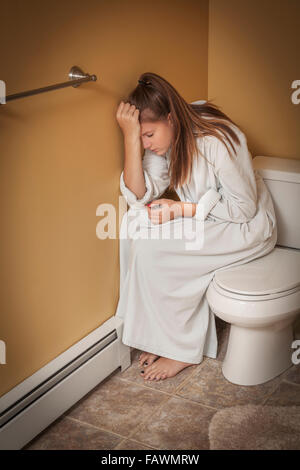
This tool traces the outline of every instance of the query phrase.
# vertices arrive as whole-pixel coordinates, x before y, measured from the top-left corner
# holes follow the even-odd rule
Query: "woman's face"
[[[143,144],[144,149],[149,149],[159,155],[164,155],[168,150],[171,145],[173,133],[172,125],[170,119],[170,115],[169,113],[167,121],[145,122],[141,123],[141,136]]]

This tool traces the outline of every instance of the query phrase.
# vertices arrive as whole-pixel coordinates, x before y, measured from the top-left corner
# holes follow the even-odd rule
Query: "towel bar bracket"
[[[96,81],[97,79],[96,75],[91,75],[84,73],[78,66],[73,66],[69,72],[69,81],[49,86],[41,88],[23,92],[11,95],[6,96],[6,102],[16,99],[23,98],[29,96],[54,90],[71,86],[76,87],[80,86],[83,82]]]
[[[85,78],[90,77],[90,80],[95,81],[97,80],[97,77],[94,75],[85,74],[79,67],[75,66],[74,66],[70,69],[69,76],[69,80],[79,80]],[[81,83],[75,83],[71,86],[76,87],[80,86]]]

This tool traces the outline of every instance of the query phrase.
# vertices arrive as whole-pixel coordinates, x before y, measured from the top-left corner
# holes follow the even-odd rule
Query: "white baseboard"
[[[26,379],[0,398],[0,450],[17,450],[22,448],[85,395],[119,367],[122,371],[128,368],[131,362],[130,355],[131,348],[122,343],[123,321],[119,317],[113,316],[102,325],[31,376]]]

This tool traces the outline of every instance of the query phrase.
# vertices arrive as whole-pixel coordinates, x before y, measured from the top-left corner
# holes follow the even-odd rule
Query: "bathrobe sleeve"
[[[122,171],[120,178],[120,189],[127,202],[130,207],[134,205],[137,206],[142,206],[151,201],[158,198],[162,195],[169,185],[170,181],[166,159],[165,157],[159,156],[150,150],[146,149],[143,157],[142,164],[146,188],[146,192],[142,198],[138,199],[136,195],[125,185],[124,178],[124,171]]]
[[[200,199],[197,204],[195,217],[202,220],[206,218],[209,214],[216,219],[236,223],[242,223],[251,220],[255,215],[257,208],[257,190],[251,155],[248,149],[246,138],[243,133],[239,133],[239,137],[241,141],[240,145],[233,143],[236,149],[237,153],[231,157],[225,145],[217,138],[213,136],[205,136],[205,156],[213,165],[218,187],[209,189]]]

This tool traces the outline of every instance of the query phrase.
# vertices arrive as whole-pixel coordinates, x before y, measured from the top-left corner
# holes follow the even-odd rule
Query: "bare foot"
[[[147,352],[144,352],[140,355],[139,360],[139,366],[142,367],[147,366],[147,367],[151,365],[156,359],[160,357],[160,356]],[[147,364],[144,363],[148,362],[147,363]]]
[[[160,357],[155,363],[145,369],[143,374],[144,380],[157,380],[164,379],[172,377],[185,368],[196,364],[191,363],[187,363],[174,360],[168,358]]]

